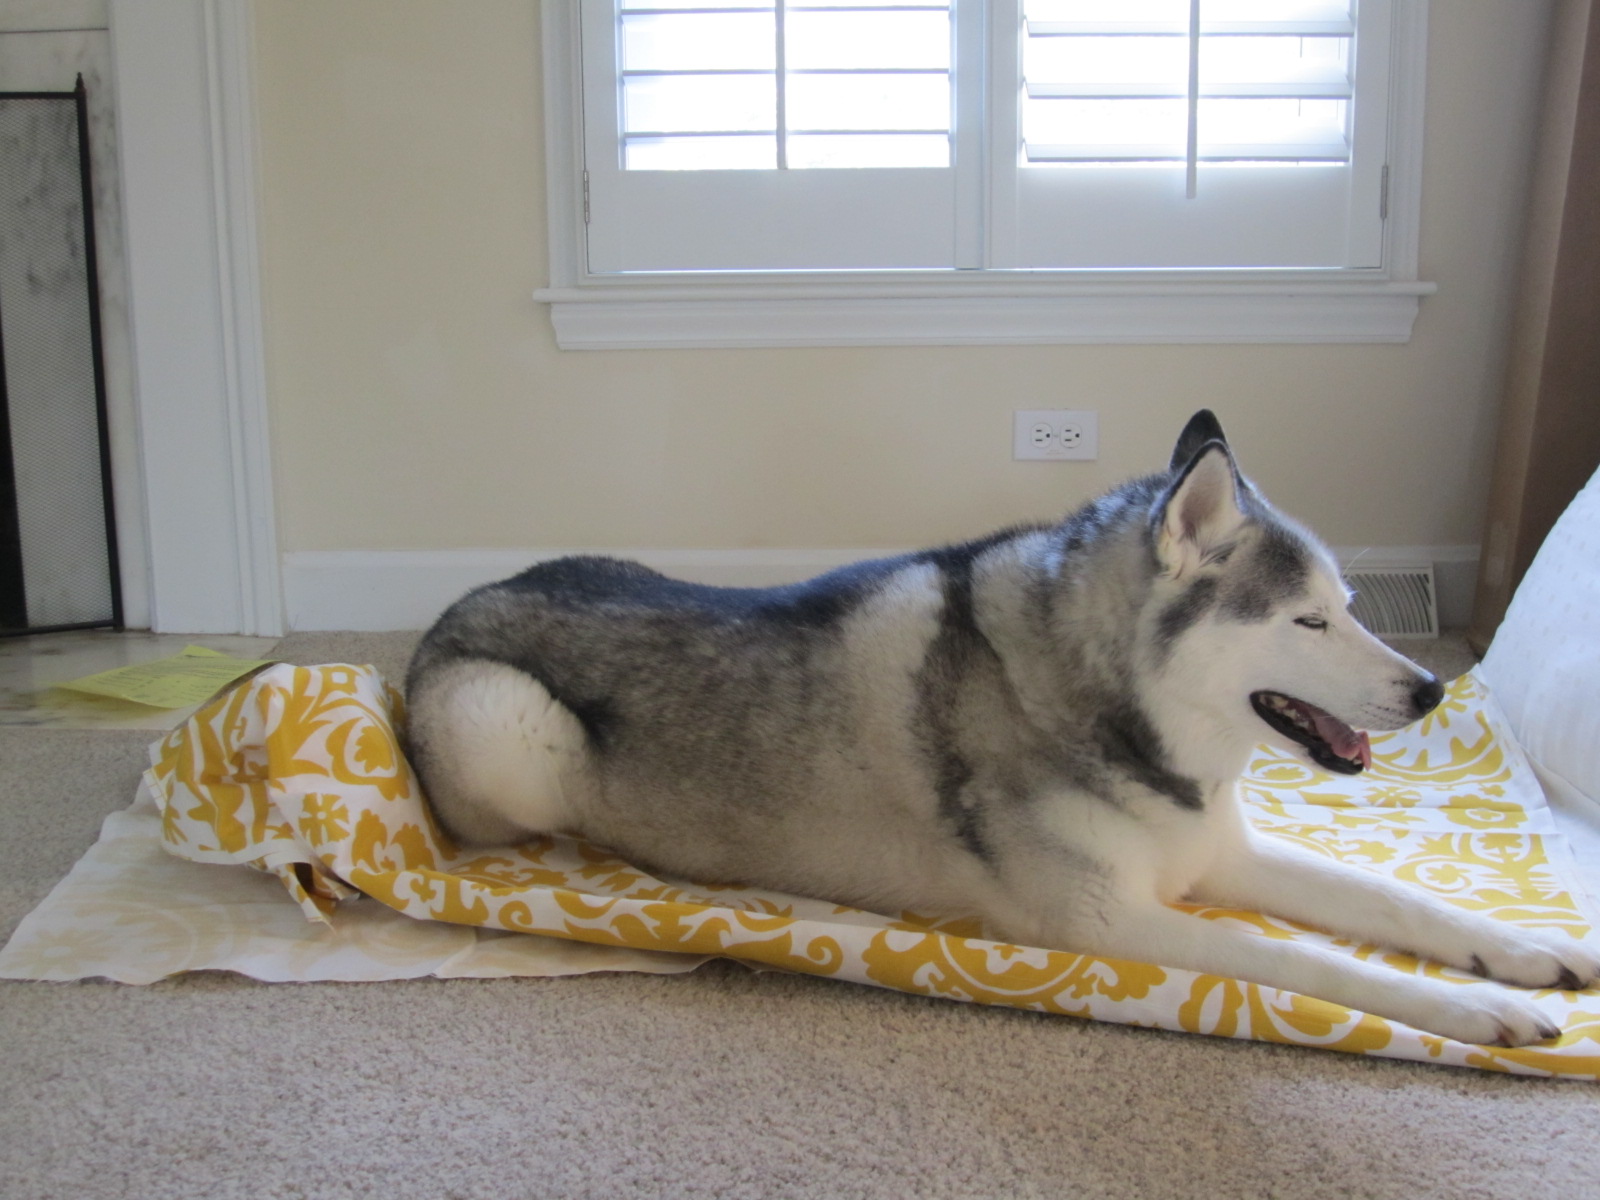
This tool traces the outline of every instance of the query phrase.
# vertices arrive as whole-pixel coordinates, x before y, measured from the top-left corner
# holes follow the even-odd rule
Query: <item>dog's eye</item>
[[[1319,617],[1309,616],[1295,618],[1295,624],[1308,629],[1320,631],[1327,629],[1327,621]]]

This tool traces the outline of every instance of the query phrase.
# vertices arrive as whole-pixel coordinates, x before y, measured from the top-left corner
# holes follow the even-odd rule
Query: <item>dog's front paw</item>
[[[1427,1014],[1416,1022],[1418,1028],[1469,1044],[1517,1047],[1559,1037],[1562,1031],[1553,1020],[1527,999],[1514,993],[1479,985],[1454,989],[1456,994],[1442,1000],[1435,1012]]]
[[[1477,947],[1465,965],[1476,974],[1498,981],[1536,989],[1584,990],[1600,980],[1600,953],[1593,947],[1559,933],[1508,928],[1505,933]]]

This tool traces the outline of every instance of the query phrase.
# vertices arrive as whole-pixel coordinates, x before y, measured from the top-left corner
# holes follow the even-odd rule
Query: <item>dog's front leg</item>
[[[1533,988],[1584,988],[1600,977],[1600,954],[1563,933],[1517,927],[1458,907],[1424,889],[1304,849],[1268,835],[1242,830],[1191,890],[1189,897],[1199,902],[1250,909],[1285,917],[1338,935],[1398,949],[1505,982]]]
[[[1345,1007],[1404,1022],[1412,1027],[1471,1044],[1523,1045],[1559,1035],[1559,1029],[1529,999],[1490,984],[1455,984],[1406,974],[1302,942],[1280,940],[1169,908],[1152,900],[1143,903],[1127,899],[1103,916],[1092,934],[1072,936],[1072,949],[1233,977],[1328,1000]]]

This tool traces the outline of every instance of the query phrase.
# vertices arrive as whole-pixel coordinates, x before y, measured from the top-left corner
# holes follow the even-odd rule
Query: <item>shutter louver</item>
[[[948,167],[951,159],[951,6],[922,0],[826,0],[820,3],[719,2],[668,7],[656,0],[623,0],[618,10],[620,59],[622,165],[625,170]]]
[[[1198,28],[1192,30],[1190,0],[1025,0],[1023,158],[1029,164],[1177,162],[1325,164],[1349,162],[1354,25],[1348,4],[1295,0],[1200,0]],[[1191,41],[1197,41],[1197,77],[1190,80]],[[1192,145],[1188,135],[1192,103],[1197,135]]]

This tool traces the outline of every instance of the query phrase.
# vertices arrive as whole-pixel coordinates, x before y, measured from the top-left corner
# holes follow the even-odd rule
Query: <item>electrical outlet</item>
[[[1019,410],[1014,412],[1013,458],[1017,460],[1095,460],[1098,456],[1098,413],[1093,411],[1043,410]]]

